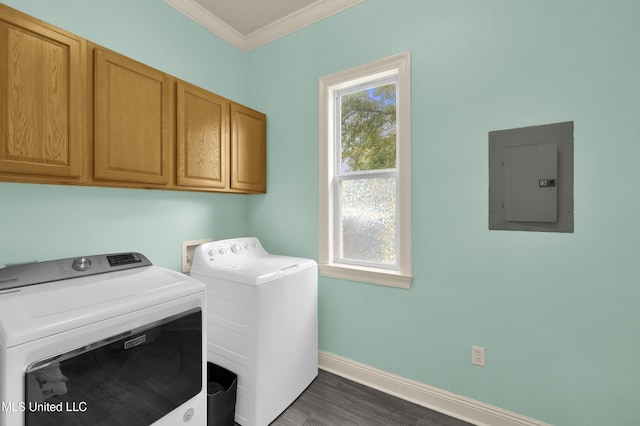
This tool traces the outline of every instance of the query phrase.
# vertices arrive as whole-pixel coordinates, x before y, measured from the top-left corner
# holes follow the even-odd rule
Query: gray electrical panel
[[[573,214],[573,121],[546,125],[496,131],[489,132],[489,230],[511,230],[557,232],[573,232],[574,227]]]

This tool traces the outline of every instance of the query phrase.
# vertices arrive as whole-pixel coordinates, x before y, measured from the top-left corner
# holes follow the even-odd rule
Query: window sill
[[[413,276],[403,274],[393,271],[387,271],[379,269],[333,264],[319,264],[320,275],[329,277],[338,278],[369,283],[388,286],[409,289]]]

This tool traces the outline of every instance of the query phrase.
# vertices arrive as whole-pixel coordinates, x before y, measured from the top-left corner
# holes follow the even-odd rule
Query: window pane
[[[340,99],[341,121],[341,173],[345,172],[396,168],[396,82],[342,95]]]
[[[396,217],[396,177],[391,178],[380,178],[344,180],[340,184],[340,192],[341,234],[339,251],[343,260],[374,262],[390,266],[397,264]]]

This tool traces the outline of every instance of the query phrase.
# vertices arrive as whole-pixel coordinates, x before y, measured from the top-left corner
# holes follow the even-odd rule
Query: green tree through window
[[[343,95],[341,99],[341,132],[342,172],[391,169],[396,167],[396,83],[391,83]]]

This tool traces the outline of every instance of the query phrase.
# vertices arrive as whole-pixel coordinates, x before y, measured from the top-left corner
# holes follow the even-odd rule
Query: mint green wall
[[[155,264],[180,270],[181,241],[212,237],[217,239],[245,235],[246,228],[245,213],[247,196],[180,192],[0,183],[0,267],[10,263],[59,258],[118,251],[138,251],[148,256]],[[10,0],[3,3],[154,67],[243,103],[247,103],[246,76],[246,55],[229,45],[160,0],[112,0],[108,1],[86,0]]]
[[[243,196],[233,195],[218,195],[165,191],[77,187],[0,183],[0,237],[0,265],[37,260],[39,261],[90,254],[129,251],[137,251],[143,253],[155,264],[177,270],[181,268],[181,241],[212,237],[218,239],[244,235],[245,231],[244,215],[245,207]]]
[[[635,0],[369,0],[248,54],[250,104],[268,114],[268,195],[248,198],[247,228],[275,252],[318,258],[318,123],[318,77],[408,50],[412,53],[413,154],[413,254],[415,280],[410,291],[320,277],[320,349],[549,423],[565,426],[640,425],[637,397],[640,310],[639,217],[640,98],[639,3]],[[488,131],[571,120],[575,122],[575,234],[487,231],[488,174],[487,135]],[[470,364],[471,344],[486,347],[487,366],[481,369]]]

